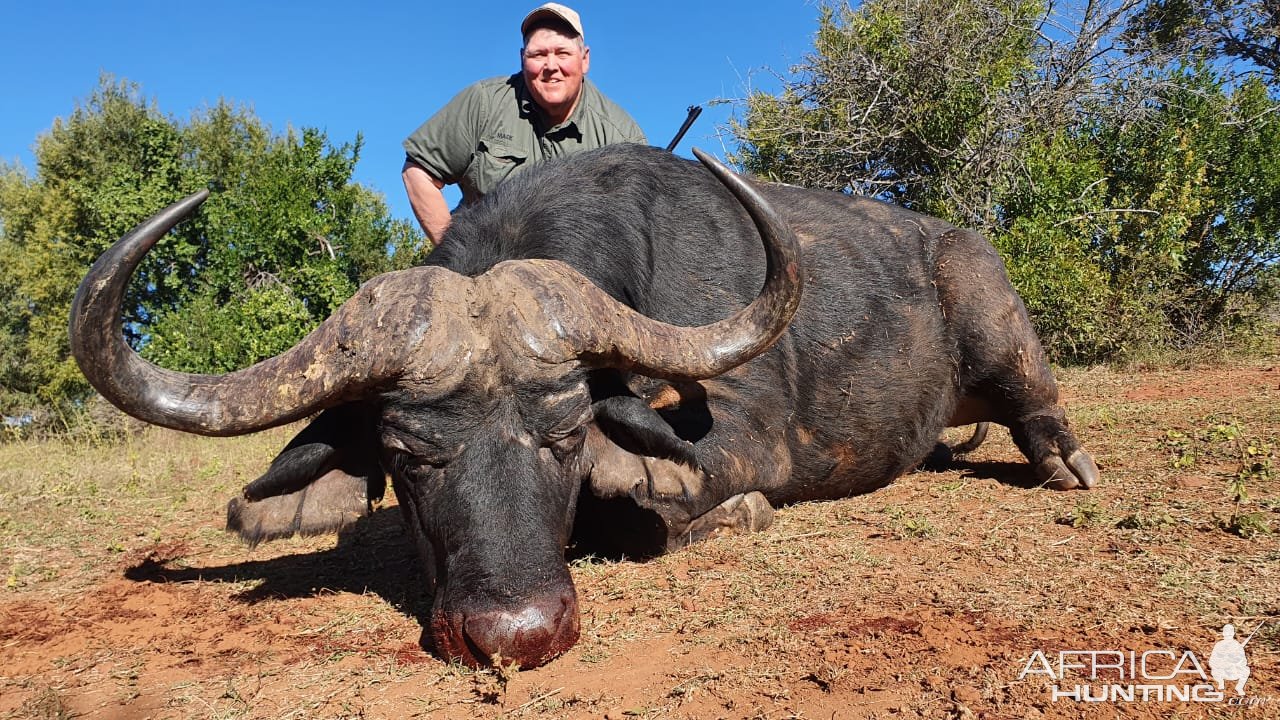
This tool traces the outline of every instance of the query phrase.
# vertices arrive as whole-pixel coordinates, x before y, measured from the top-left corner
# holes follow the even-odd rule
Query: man
[[[1223,639],[1217,642],[1212,650],[1208,661],[1211,671],[1211,676],[1220,690],[1224,689],[1226,680],[1234,682],[1237,696],[1242,696],[1244,686],[1250,675],[1250,670],[1244,650],[1244,645],[1234,638],[1235,627],[1229,623],[1222,627]]]
[[[522,23],[521,73],[485,80],[466,88],[404,141],[406,160],[401,173],[414,213],[427,235],[438,245],[450,221],[450,211],[441,189],[447,184],[459,184],[465,205],[476,201],[508,177],[546,160],[621,142],[648,143],[634,120],[586,79],[591,59],[578,14],[564,5],[548,2],[529,13]]]

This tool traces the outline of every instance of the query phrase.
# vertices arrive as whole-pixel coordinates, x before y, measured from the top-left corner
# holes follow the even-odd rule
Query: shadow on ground
[[[1041,489],[1043,484],[1036,476],[1033,467],[1026,462],[990,461],[969,461],[964,456],[954,457],[945,445],[939,445],[921,464],[918,470],[922,472],[959,472],[963,478],[986,480],[993,480],[1007,486],[1025,489]]]
[[[302,598],[338,592],[375,594],[400,611],[425,625],[425,613],[430,609],[430,597],[423,592],[423,580],[412,548],[404,534],[399,510],[394,507],[381,507],[340,532],[336,546],[331,549],[285,555],[265,560],[251,560],[218,566],[194,567],[174,567],[170,558],[149,556],[125,571],[124,576],[133,581],[160,583],[262,581],[254,587],[234,596],[236,600],[252,603],[274,598]]]
[[[168,583],[235,583],[259,581],[254,587],[234,595],[232,599],[249,604],[277,598],[305,598],[334,593],[373,594],[423,627],[422,648],[432,652],[429,632],[432,597],[424,591],[424,580],[413,548],[404,532],[401,515],[397,507],[382,507],[340,532],[335,546],[329,550],[307,551],[261,560],[248,560],[219,566],[183,567],[172,564],[182,553],[150,555],[125,570],[124,577],[137,582]],[[628,502],[614,503],[597,500],[584,492],[572,543],[566,554],[568,560],[591,556],[612,561],[643,561],[663,553],[661,521]],[[958,471],[965,478],[990,479],[1014,487],[1029,489],[1040,487],[1029,464],[1013,462],[970,462],[960,458],[921,469],[927,471]],[[596,520],[583,522],[583,516]]]
[[[337,545],[330,550],[312,551],[210,567],[173,567],[172,558],[149,556],[125,571],[124,576],[133,581],[161,583],[262,581],[253,588],[235,596],[236,600],[253,603],[272,598],[301,598],[336,592],[373,593],[410,617],[423,621],[431,599],[423,591],[423,581],[414,551],[405,534],[398,508],[383,506],[339,533]],[[645,560],[663,552],[655,542],[663,537],[656,519],[629,502],[609,504],[584,493],[568,559],[590,556],[614,560]],[[931,464],[921,469],[927,472],[958,471],[965,478],[994,480],[1009,486],[1031,490],[1041,487],[1032,469],[1027,463],[991,461],[971,462],[958,457],[938,466]],[[598,522],[583,522],[582,515],[599,518]],[[631,539],[622,543],[617,536]]]
[[[1025,462],[1011,462],[993,461],[971,462],[961,459],[952,461],[948,469],[961,472],[962,477],[985,480],[993,480],[1007,486],[1025,489],[1043,489],[1043,483],[1037,478],[1031,465]]]

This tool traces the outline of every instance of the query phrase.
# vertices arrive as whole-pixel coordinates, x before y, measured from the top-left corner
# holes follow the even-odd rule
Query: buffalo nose
[[[505,665],[514,664],[526,669],[542,665],[566,651],[576,643],[579,635],[579,620],[575,593],[570,590],[563,593],[553,593],[529,600],[523,607],[511,607],[462,613],[457,622],[436,624],[449,637],[437,638],[437,647],[445,649],[447,654],[469,665],[478,666],[499,662]]]

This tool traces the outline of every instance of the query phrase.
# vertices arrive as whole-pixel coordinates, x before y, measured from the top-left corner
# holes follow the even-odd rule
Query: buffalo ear
[[[231,499],[227,509],[227,530],[239,534],[251,547],[263,542],[296,534],[314,535],[338,531],[370,512],[370,503],[381,499],[385,490],[385,476],[379,464],[363,409],[356,405],[344,405],[324,411],[296,436],[277,456],[263,475],[244,487],[241,497]]]
[[[346,470],[353,475],[364,474],[359,466],[376,463],[376,453],[372,443],[372,436],[364,409],[357,404],[347,404],[325,410],[300,431],[273,460],[264,474],[243,488],[243,497],[249,501],[258,501],[271,497],[297,492],[337,466],[357,466]]]
[[[595,402],[592,407],[594,419],[597,425],[612,441],[623,449],[634,454],[671,460],[695,469],[699,467],[694,445],[678,435],[661,415],[643,400],[632,395],[616,395]]]

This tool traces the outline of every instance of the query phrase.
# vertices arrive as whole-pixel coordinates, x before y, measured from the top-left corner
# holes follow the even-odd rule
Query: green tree
[[[416,261],[421,237],[405,223],[389,221],[382,198],[349,180],[359,156],[360,140],[334,149],[317,130],[306,129],[271,138],[253,117],[223,104],[196,119],[191,126],[197,138],[210,144],[195,143],[194,165],[214,180],[215,194],[200,211],[194,266],[175,305],[154,307],[144,355],[169,368],[201,372],[227,371],[285,350],[337,308],[366,278]]]
[[[149,211],[164,205],[181,192],[199,186],[180,164],[183,148],[180,131],[138,96],[134,87],[105,78],[96,92],[68,118],[59,120],[36,144],[37,179],[12,169],[7,174],[0,202],[3,236],[0,242],[9,279],[9,352],[26,366],[8,392],[49,403],[84,394],[87,387],[67,349],[67,314],[78,280],[97,255]],[[143,267],[127,308],[129,321],[136,322],[146,284],[162,276],[159,255]],[[163,295],[167,289],[162,285],[155,293]]]
[[[774,180],[876,196],[965,223],[982,222],[989,209],[989,179],[1009,162],[1007,127],[1003,127],[1011,87],[1030,72],[1040,3],[1017,0],[878,0],[857,8],[824,6],[820,16],[814,51],[793,73],[795,77],[778,96],[756,91],[746,99],[745,122],[733,126],[740,143],[736,158],[749,171]]]
[[[1271,0],[1154,0],[1146,3],[1129,19],[1125,34],[1127,42],[1136,47],[1152,49],[1181,56],[1202,59],[1217,58],[1244,64],[1258,70],[1267,83],[1274,85],[1280,81],[1280,6]]]
[[[1115,214],[1108,213],[1105,180],[1105,161],[1089,137],[1065,129],[1050,136],[1027,141],[1021,154],[1019,172],[1006,174],[993,194],[1003,217],[1002,225],[987,231],[1005,259],[1010,278],[1021,295],[1044,343],[1058,360],[1085,361],[1111,356],[1120,350],[1124,342],[1116,324],[1140,308],[1129,308],[1111,289],[1106,273],[1095,262],[1099,229],[1095,226],[1114,222]]]
[[[1156,2],[1105,0],[1050,6],[1006,0],[875,0],[859,6],[823,9],[812,54],[793,70],[778,94],[753,93],[742,105],[743,119],[731,126],[740,142],[737,158],[748,170],[771,179],[879,197],[984,231],[1003,252],[1012,277],[1053,357],[1063,361],[1098,361],[1161,348],[1180,348],[1260,326],[1274,297],[1280,260],[1280,228],[1275,219],[1280,110],[1256,66],[1225,65],[1222,52],[1184,53],[1187,48],[1138,38],[1131,31]]]
[[[1110,207],[1135,209],[1098,238],[1099,261],[1118,291],[1148,298],[1147,306],[1157,308],[1166,330],[1162,343],[1177,347],[1192,345],[1232,328],[1250,324],[1273,295],[1280,247],[1280,105],[1268,97],[1264,82],[1256,75],[1233,87],[1205,65],[1168,73],[1163,91],[1150,102],[1150,111],[1143,119],[1104,127],[1097,139],[1109,162],[1107,170]]]
[[[23,248],[12,238],[32,233],[37,220],[38,205],[30,195],[31,186],[20,168],[0,164],[0,267],[6,270],[0,273],[0,415],[14,414],[37,403],[35,391],[39,384],[28,350],[27,340],[30,335],[29,301],[21,291],[20,263],[24,258]]]
[[[180,197],[207,186],[214,194],[196,216],[179,226],[150,253],[132,283],[126,299],[125,328],[131,343],[146,355],[182,370],[209,372],[245,366],[290,345],[333,310],[365,279],[387,270],[412,264],[425,249],[420,235],[408,223],[390,220],[381,197],[351,181],[361,141],[334,147],[319,130],[306,129],[275,135],[249,111],[222,101],[183,122],[161,113],[154,102],[145,100],[136,85],[104,76],[91,97],[37,140],[35,177],[16,167],[0,166],[0,261],[6,269],[0,285],[0,412],[13,413],[38,403],[47,406],[78,402],[90,391],[68,353],[67,318],[76,287],[95,258],[136,223]]]

